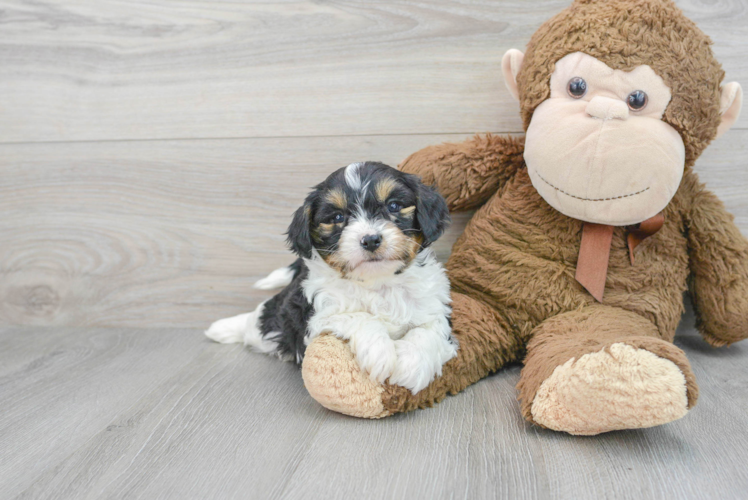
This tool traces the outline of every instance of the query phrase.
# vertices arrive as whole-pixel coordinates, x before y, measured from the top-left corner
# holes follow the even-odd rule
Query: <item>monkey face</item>
[[[676,193],[683,174],[685,162],[685,148],[680,133],[661,119],[671,98],[670,89],[649,66],[642,65],[629,72],[612,69],[594,57],[576,51],[557,61],[550,80],[551,95],[535,109],[527,131],[524,156],[533,186],[550,205],[567,216],[589,222],[622,226],[641,222],[661,212]]]

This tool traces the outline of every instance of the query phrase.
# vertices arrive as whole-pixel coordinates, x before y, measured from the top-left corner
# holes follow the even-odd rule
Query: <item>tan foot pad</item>
[[[342,340],[330,335],[324,335],[314,339],[306,350],[302,366],[302,375],[306,389],[315,400],[328,409],[351,416],[366,418],[382,418],[391,414],[383,407],[382,396],[383,386],[371,380],[365,372],[361,370],[350,349]]]
[[[648,351],[617,343],[602,351],[584,355],[576,361],[572,359],[560,366],[543,382],[536,395],[531,410],[534,421],[548,428],[576,435],[592,435],[615,430],[651,427],[673,421],[685,415],[687,411],[687,397],[685,376],[675,364]]]

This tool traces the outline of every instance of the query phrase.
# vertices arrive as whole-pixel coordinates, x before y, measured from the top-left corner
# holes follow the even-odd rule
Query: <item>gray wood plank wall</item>
[[[268,295],[252,290],[251,282],[290,260],[281,236],[307,189],[329,172],[354,160],[375,159],[395,165],[410,153],[432,143],[461,140],[476,132],[521,133],[518,109],[502,83],[499,59],[508,48],[523,48],[540,23],[569,4],[564,1],[303,2],[143,2],[106,0],[0,1],[0,324],[65,326],[202,327],[214,319],[246,310]],[[736,215],[741,229],[748,235],[748,113],[744,113],[734,129],[713,144],[697,164],[698,173]],[[730,79],[748,85],[748,1],[683,0],[677,3],[715,42],[714,49]],[[467,217],[460,217],[438,249],[445,256]]]

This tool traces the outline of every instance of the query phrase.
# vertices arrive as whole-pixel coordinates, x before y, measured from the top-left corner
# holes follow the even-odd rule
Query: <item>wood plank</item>
[[[55,0],[43,2],[1,1],[3,37],[0,43],[0,134],[1,142],[140,139],[449,133],[521,130],[517,109],[502,81],[499,61],[507,48],[522,48],[541,23],[568,5],[568,0],[493,2],[438,0],[426,3],[350,1],[346,3],[226,1],[158,2],[145,4],[134,0]],[[743,1],[682,0],[677,3],[715,42],[715,50],[730,79],[748,83],[748,12]],[[748,117],[745,113],[738,126],[748,128]]]
[[[316,498],[350,498],[358,496],[369,499],[454,498],[509,498],[524,499],[547,498],[548,484],[540,446],[533,432],[521,417],[516,399],[515,385],[519,374],[519,367],[511,367],[472,386],[457,396],[449,397],[434,408],[391,417],[382,421],[364,422],[336,417],[327,419],[322,425],[306,456],[284,491],[283,499]],[[345,457],[330,466],[330,456]]]
[[[0,487],[4,497],[11,497],[29,486],[35,478],[64,459],[111,423],[115,416],[131,406],[185,366],[193,376],[199,378],[225,367],[226,352],[220,353],[221,359],[216,359],[217,351],[202,348],[210,344],[198,331],[189,336],[176,330],[65,329],[53,343],[35,343],[40,335],[28,335],[28,329],[7,329],[2,332],[4,340],[35,344],[38,350],[34,359],[0,375]],[[4,365],[13,353],[1,351],[0,366]]]
[[[0,221],[5,244],[0,248],[0,318],[9,324],[62,325],[190,326],[203,328],[213,320],[251,308],[270,295],[250,288],[254,281],[294,259],[285,247],[283,233],[308,190],[332,171],[356,159],[379,158],[394,165],[412,151],[436,141],[461,140],[464,136],[375,137],[103,143],[0,145],[0,168],[8,174],[0,177],[0,211],[8,216]],[[437,248],[444,257],[465,220],[464,216]]]
[[[251,353],[239,346],[224,346],[210,342],[198,331],[165,330],[161,331],[133,330],[131,336],[145,340],[152,336],[164,336],[164,341],[152,347],[158,356],[171,357],[169,344],[184,338],[193,358],[189,364],[170,369],[170,377],[152,381],[138,397],[131,397],[129,407],[113,409],[108,421],[87,424],[86,430],[93,431],[88,439],[52,466],[31,471],[36,473],[34,482],[26,481],[20,498],[153,498],[163,496],[173,498],[226,498],[242,496],[241,492],[269,492],[282,487],[284,479],[294,473],[296,457],[303,455],[307,442],[312,439],[327,412],[312,400],[304,389],[298,368],[269,357]],[[122,353],[121,359],[111,359],[111,363],[124,364],[138,353]],[[91,399],[102,397],[102,387],[89,388]],[[161,490],[155,497],[147,492],[154,488]],[[133,377],[134,372],[130,370],[125,376]]]
[[[578,438],[533,428],[520,418],[515,389],[520,367],[510,367],[430,409],[379,421],[362,421],[327,412],[309,398],[293,365],[206,341],[200,331],[213,319],[248,310],[269,294],[251,290],[252,281],[291,260],[281,235],[308,188],[335,168],[359,159],[380,159],[393,165],[421,147],[480,131],[520,131],[517,107],[502,84],[499,63],[506,48],[522,48],[540,23],[569,4],[569,0],[382,2],[243,1],[139,2],[124,0],[30,2],[0,0],[0,235],[0,490],[5,498],[222,498],[254,496],[266,498],[408,498],[431,497],[480,498],[742,498],[748,489],[746,428],[748,346],[744,342],[727,349],[711,349],[696,335],[690,310],[679,330],[678,344],[686,350],[702,389],[698,406],[681,421],[653,429]],[[748,113],[744,113],[736,128],[710,147],[696,166],[702,178],[723,199],[744,233],[748,235]],[[748,12],[746,0],[680,0],[676,3],[715,40],[714,49],[730,79],[748,84]],[[468,218],[462,215],[437,247],[443,259]]]
[[[63,328],[35,328],[31,327],[21,328],[17,326],[2,326],[0,330],[0,353],[2,353],[0,367],[0,377],[29,365],[43,363],[45,358],[40,358],[41,352],[46,356],[55,356],[59,354],[55,347],[64,341],[70,334],[70,330]]]
[[[285,248],[283,232],[307,191],[330,172],[356,159],[378,159],[395,165],[409,154],[432,143],[462,140],[466,135],[386,136],[226,140],[2,145],[0,154],[0,213],[7,214],[0,221],[4,244],[0,248],[0,321],[9,324],[162,327],[174,326],[203,328],[213,320],[250,309],[270,295],[251,289],[252,282],[293,259]],[[724,199],[744,233],[748,234],[748,171],[745,167],[748,131],[731,131],[709,148],[696,167],[704,180]],[[458,216],[452,230],[436,244],[443,259],[469,216]]]
[[[82,359],[98,357],[98,362],[84,361],[78,375],[67,379],[20,370],[15,376],[16,383],[27,376],[37,377],[27,388],[0,393],[0,404],[18,416],[18,397],[28,411],[22,424],[0,434],[0,457],[22,472],[21,478],[0,467],[0,487],[6,495],[21,498],[231,498],[251,496],[259,498],[507,498],[530,499],[555,498],[741,498],[748,485],[744,464],[748,456],[745,432],[748,376],[743,368],[748,357],[748,346],[741,343],[725,349],[712,349],[695,333],[693,312],[688,310],[676,339],[691,361],[701,388],[700,403],[683,419],[661,427],[578,438],[533,427],[521,419],[515,389],[520,367],[512,366],[429,409],[376,421],[349,418],[320,408],[304,391],[297,368],[234,346],[222,346],[202,340],[199,330],[156,330],[88,329],[68,330],[67,348]],[[143,387],[141,368],[153,365],[153,359],[164,360],[157,379]],[[118,345],[122,348],[93,356],[83,344]],[[79,418],[105,407],[110,418]],[[76,421],[67,444],[60,432]],[[118,388],[123,401],[113,405],[112,386]],[[42,446],[50,451],[49,456],[37,457]],[[48,395],[58,394],[52,409]],[[143,361],[146,346],[153,352]],[[177,343],[183,353],[172,355]]]

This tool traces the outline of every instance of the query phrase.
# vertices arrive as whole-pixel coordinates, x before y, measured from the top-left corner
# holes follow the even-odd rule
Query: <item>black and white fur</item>
[[[417,177],[402,173],[380,162],[353,163],[336,171],[314,189],[296,212],[288,231],[289,245],[300,258],[290,266],[277,270],[255,284],[258,289],[286,288],[252,312],[217,321],[206,332],[207,337],[222,343],[242,342],[254,350],[301,363],[307,343],[323,332],[347,340],[360,365],[374,380],[404,386],[416,394],[441,373],[442,365],[456,356],[457,346],[451,336],[449,280],[430,247],[450,222],[446,202],[434,189],[423,185]]]

